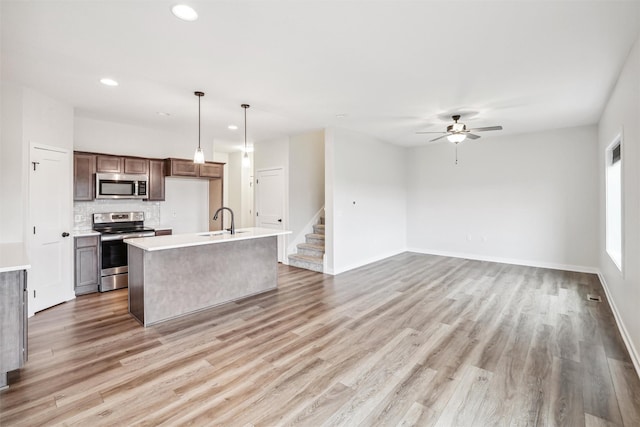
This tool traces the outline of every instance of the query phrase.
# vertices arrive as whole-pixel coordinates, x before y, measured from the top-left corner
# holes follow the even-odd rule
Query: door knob
[[[278,223],[279,221],[281,224],[282,220],[283,219],[278,219]]]
[[[62,237],[68,237],[70,234],[67,232],[63,232],[62,235]]]

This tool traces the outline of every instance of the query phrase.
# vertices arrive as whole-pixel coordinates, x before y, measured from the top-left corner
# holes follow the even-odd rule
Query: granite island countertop
[[[176,234],[170,235],[139,238],[125,239],[124,242],[130,245],[137,247],[146,251],[155,251],[221,243],[225,243],[244,240],[291,234],[291,231],[255,227],[248,228],[236,229],[236,234],[231,234],[227,231],[215,231],[195,233]]]

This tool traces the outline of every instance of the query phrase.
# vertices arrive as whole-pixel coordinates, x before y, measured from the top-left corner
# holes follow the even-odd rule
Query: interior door
[[[29,308],[30,314],[74,298],[72,278],[72,239],[70,235],[71,221],[71,193],[72,185],[70,165],[70,153],[65,150],[37,145],[32,145],[30,151],[30,175],[29,186],[30,210],[29,251],[31,266],[28,283],[29,293]]]
[[[284,172],[282,168],[257,171],[255,193],[256,191],[256,227],[279,229],[285,230],[284,203],[285,199]],[[285,260],[284,248],[286,248],[284,236],[278,236],[278,260],[283,263]]]

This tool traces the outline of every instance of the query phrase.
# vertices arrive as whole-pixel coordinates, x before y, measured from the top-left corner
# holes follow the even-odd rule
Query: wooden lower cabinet
[[[79,295],[96,292],[98,291],[101,277],[100,272],[100,236],[84,236],[75,238],[75,277],[74,286],[75,294]]]
[[[27,270],[16,270],[0,273],[0,390],[7,386],[7,372],[21,368],[27,360],[27,303]]]
[[[172,235],[172,229],[161,229],[159,230],[155,230],[155,236],[161,236],[168,235]]]

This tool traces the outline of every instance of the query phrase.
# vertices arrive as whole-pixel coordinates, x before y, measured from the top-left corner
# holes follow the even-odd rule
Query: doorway
[[[71,227],[72,205],[71,198],[72,180],[70,166],[71,156],[69,151],[55,147],[31,144],[30,150],[29,197],[29,212],[28,247],[31,266],[28,276],[29,304],[29,315],[74,298],[72,274],[72,245]]]

